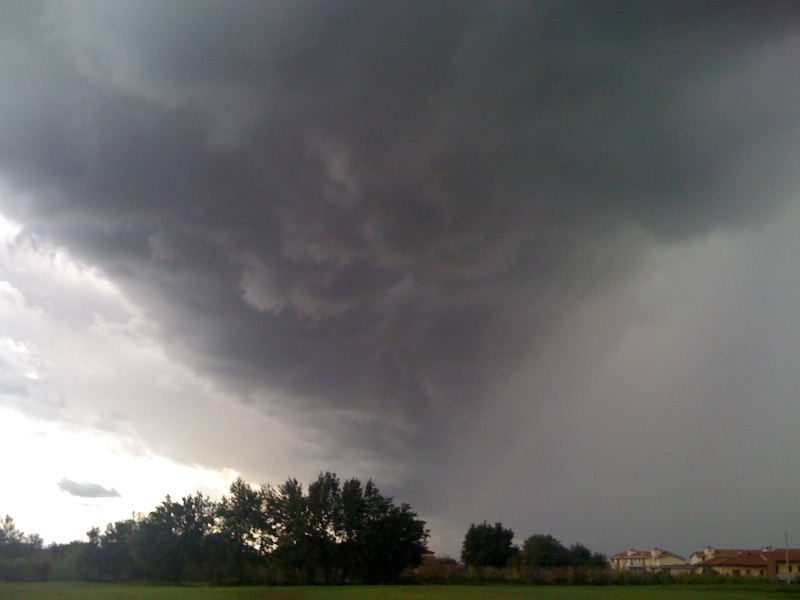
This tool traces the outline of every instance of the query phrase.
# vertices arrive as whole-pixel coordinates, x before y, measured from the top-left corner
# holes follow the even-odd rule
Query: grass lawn
[[[143,585],[70,583],[19,584],[0,583],[0,600],[346,600],[500,600],[516,598],[535,600],[710,600],[714,599],[729,600],[800,599],[800,585],[789,588],[773,585],[700,585],[587,587],[576,586],[562,587],[502,585],[486,586],[359,586],[337,587],[183,587]]]

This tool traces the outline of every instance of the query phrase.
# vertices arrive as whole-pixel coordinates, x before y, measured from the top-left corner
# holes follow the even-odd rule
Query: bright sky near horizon
[[[142,444],[135,426],[119,416],[118,407],[133,402],[145,412],[173,399],[173,390],[190,391],[197,396],[212,396],[205,385],[171,362],[151,336],[137,311],[116,287],[91,267],[72,258],[65,249],[19,241],[20,226],[0,216],[0,252],[3,280],[0,286],[0,312],[3,324],[0,336],[0,361],[5,399],[21,388],[48,407],[43,419],[22,402],[5,402],[0,411],[3,433],[0,437],[0,454],[4,456],[2,510],[15,518],[18,528],[29,533],[39,533],[50,543],[84,539],[88,529],[150,510],[168,494],[179,497],[198,490],[219,498],[238,474],[229,469],[214,470],[175,462]],[[100,490],[69,486],[101,481]],[[119,403],[108,400],[125,396]]]
[[[151,510],[168,494],[178,498],[198,490],[218,499],[238,475],[254,484],[312,480],[321,470],[375,481],[382,491],[411,504],[431,528],[431,549],[456,556],[470,523],[500,521],[523,538],[541,532],[606,553],[658,546],[684,556],[701,547],[756,547],[800,543],[800,484],[792,477],[800,451],[800,111],[800,12],[792,2],[513,3],[390,3],[41,1],[0,4],[3,94],[0,103],[0,512],[49,542],[81,539],[89,528]]]

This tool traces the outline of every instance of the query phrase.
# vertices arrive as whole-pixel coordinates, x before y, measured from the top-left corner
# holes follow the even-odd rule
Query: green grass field
[[[557,587],[504,585],[486,586],[408,586],[286,587],[184,587],[140,585],[75,583],[17,584],[0,583],[0,600],[251,600],[500,600],[516,598],[535,600],[713,600],[800,599],[800,590],[797,586],[790,588],[768,585],[707,585],[580,587]]]

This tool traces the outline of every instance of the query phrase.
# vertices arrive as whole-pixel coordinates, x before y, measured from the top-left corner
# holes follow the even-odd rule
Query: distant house
[[[645,571],[667,571],[673,574],[690,570],[691,566],[687,564],[686,559],[675,554],[658,548],[642,551],[633,549],[615,554],[609,557],[610,566],[614,570]]]
[[[750,549],[722,550],[708,548],[703,551],[704,560],[694,560],[700,557],[700,553],[692,553],[692,566],[698,573],[715,572],[724,575],[739,577],[763,577],[781,581],[793,581],[800,580],[800,549]]]
[[[739,577],[767,577],[769,564],[760,550],[742,550],[734,555],[716,555],[702,561],[697,562],[692,565],[697,573],[715,572],[724,575]]]
[[[424,566],[434,566],[438,564],[438,560],[434,552],[429,550],[425,550],[422,554],[420,564]]]
[[[800,581],[800,549],[781,549],[764,551],[763,555],[767,561],[768,569],[768,576],[779,581]]]
[[[707,560],[715,558],[736,556],[746,552],[751,552],[754,550],[742,549],[720,549],[708,546],[704,549],[699,551],[695,551],[690,554],[689,561],[690,564],[694,565]]]

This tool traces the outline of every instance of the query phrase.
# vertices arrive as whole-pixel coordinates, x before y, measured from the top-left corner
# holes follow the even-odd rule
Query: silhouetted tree
[[[224,497],[218,506],[217,513],[219,520],[219,536],[216,541],[217,560],[229,565],[236,580],[240,583],[247,581],[251,570],[267,553],[273,542],[273,538],[266,510],[266,495],[264,489],[253,488],[239,478],[230,486],[230,496]]]
[[[169,496],[141,522],[138,532],[136,549],[145,570],[146,577],[150,579],[176,581],[185,580],[190,573],[195,579],[203,570],[208,558],[208,540],[215,522],[216,505],[200,493],[182,498],[181,502],[173,502]]]
[[[535,534],[526,539],[523,544],[521,552],[521,563],[536,568],[541,568],[566,567],[571,565],[572,556],[570,550],[564,546],[561,542],[551,535]],[[575,557],[579,559],[582,555],[583,551],[583,547],[575,548]]]
[[[467,532],[462,546],[461,557],[462,562],[468,566],[483,567],[487,566],[501,568],[505,566],[511,558],[517,556],[518,548],[513,544],[514,530],[504,528],[500,522],[490,526],[485,520],[481,525],[472,524]]]
[[[598,553],[594,553],[587,547],[580,543],[573,544],[568,548],[561,542],[551,535],[536,534],[527,538],[523,544],[521,555],[521,563],[528,566],[542,569],[572,567],[580,567],[601,568],[606,566],[607,562],[605,555]]]
[[[302,484],[292,477],[277,488],[266,487],[266,505],[267,515],[274,538],[274,549],[271,555],[276,562],[293,580],[304,581],[311,578],[314,566],[312,562],[311,542],[309,538],[310,525],[307,499],[304,494]]]
[[[135,578],[139,574],[134,559],[135,536],[138,530],[139,524],[135,518],[108,524],[104,533],[99,536],[98,569],[100,579],[116,581]]]
[[[49,573],[48,563],[44,562],[42,554],[43,546],[42,538],[37,534],[26,535],[16,527],[14,520],[11,516],[7,515],[0,522],[0,580],[11,581],[17,581],[46,580]]]
[[[395,505],[392,498],[382,495],[371,480],[364,485],[362,500],[358,505],[364,510],[356,522],[355,536],[358,560],[356,574],[363,581],[370,583],[394,582],[405,567],[419,565],[426,550],[426,542],[429,535],[424,522],[419,520],[408,504]]]
[[[325,583],[332,583],[337,565],[337,545],[339,541],[339,533],[336,525],[341,521],[342,499],[339,479],[333,473],[327,472],[321,475],[308,486],[307,498],[308,522],[307,533],[311,558],[321,571]]]
[[[608,559],[606,555],[602,553],[598,552],[592,552],[591,556],[587,564],[588,567],[595,568],[604,568],[608,566]]]
[[[304,494],[301,485],[292,478],[276,489],[269,488],[267,494],[267,510],[276,541],[273,557],[278,565],[298,581],[323,580],[329,583],[336,581],[361,581],[371,583],[396,581],[404,568],[417,565],[421,560],[428,534],[424,524],[407,504],[395,505],[392,498],[382,495],[372,480],[363,485],[355,478],[341,483],[335,475],[325,472],[309,485],[308,493]]]

